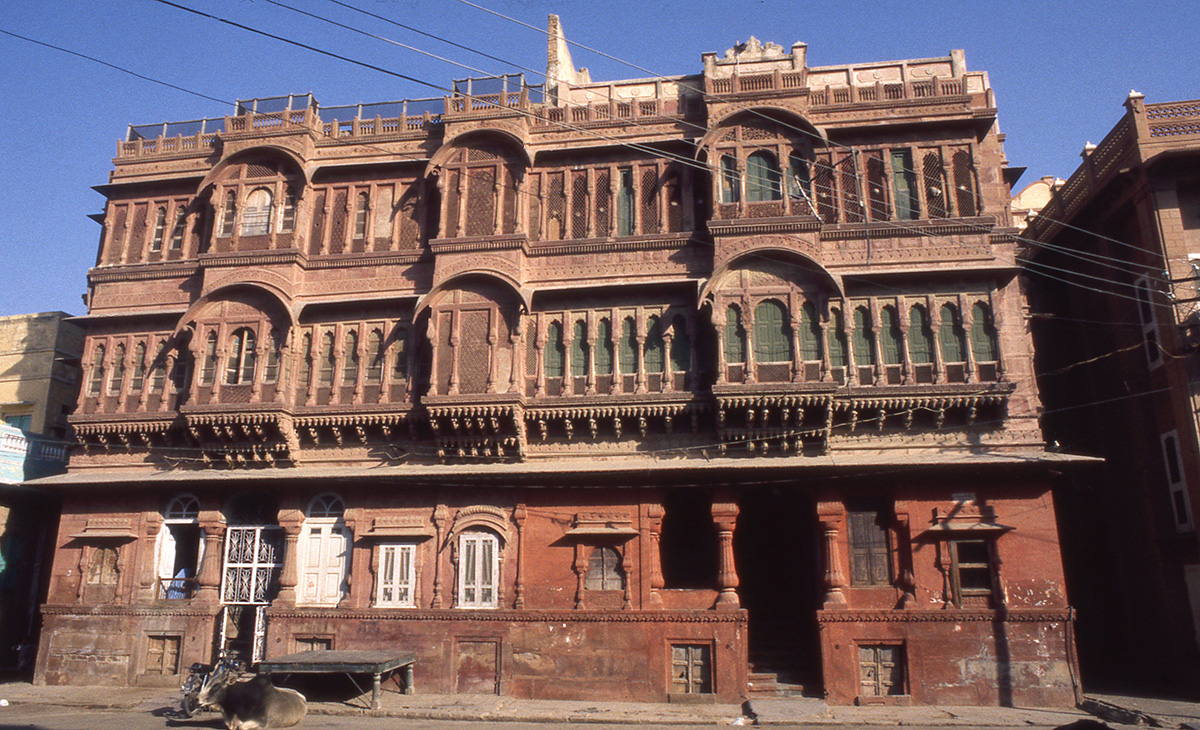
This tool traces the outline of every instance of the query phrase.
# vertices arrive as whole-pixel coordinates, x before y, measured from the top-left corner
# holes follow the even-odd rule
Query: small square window
[[[993,547],[989,541],[981,540],[953,540],[948,543],[951,560],[951,580],[954,605],[962,607],[964,599],[979,598],[991,599],[994,594],[992,555]]]
[[[383,607],[415,607],[415,544],[384,544],[379,546],[379,564],[377,580],[375,605]]]

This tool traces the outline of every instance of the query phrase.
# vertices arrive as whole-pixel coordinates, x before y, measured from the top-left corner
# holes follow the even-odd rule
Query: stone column
[[[226,529],[216,513],[202,513],[200,522],[204,543],[204,552],[198,574],[196,598],[197,603],[216,604],[220,601],[221,574],[223,559],[223,545]]]
[[[298,569],[298,557],[297,553],[300,533],[302,528],[303,514],[300,510],[281,510],[280,525],[284,531],[283,562],[280,577],[280,589],[274,604],[286,607],[295,606],[297,597],[296,589],[299,580]]]
[[[149,519],[144,522],[144,531],[139,549],[140,566],[139,587],[137,601],[141,603],[148,603],[157,599],[157,565],[156,557],[157,540],[162,523],[161,516],[156,513],[152,513]]]
[[[434,550],[434,582],[431,608],[439,609],[444,607],[443,591],[442,584],[443,580],[442,571],[443,558],[442,556],[445,538],[445,529],[450,515],[446,506],[439,504],[434,510],[433,519],[436,531]]]
[[[716,382],[720,384],[726,383],[728,370],[725,352],[726,342],[726,332],[728,308],[722,308],[714,302],[713,313],[713,325],[716,332],[716,345],[718,360]],[[695,360],[695,347],[693,347],[693,360]]]
[[[588,560],[586,554],[585,546],[577,542],[574,549],[573,570],[576,576],[576,589],[574,605],[575,609],[585,609],[584,592],[585,578],[588,566]]]
[[[514,508],[513,519],[517,529],[517,543],[515,587],[513,609],[521,609],[525,607],[524,592],[524,528],[527,515],[526,506],[522,503]]]
[[[730,499],[728,494],[717,495],[722,501],[714,500],[711,508],[713,520],[718,534],[719,546],[718,596],[715,607],[719,610],[737,610],[740,606],[737,590],[739,583],[733,549],[733,535],[738,514],[738,505]]]
[[[647,556],[649,584],[649,607],[659,609],[663,608],[662,598],[659,592],[666,585],[661,570],[660,537],[664,510],[661,504],[655,503],[647,505],[646,520],[642,528],[642,533],[644,549],[648,552]]]
[[[586,315],[585,345],[585,395],[596,395],[596,384],[595,380],[596,372],[595,362],[596,344],[596,319],[593,312]]]
[[[843,507],[839,502],[823,502],[818,504],[818,517],[822,530],[825,562],[823,580],[825,588],[824,609],[844,608],[847,604],[844,592],[846,581],[839,550],[839,530],[844,520]]]

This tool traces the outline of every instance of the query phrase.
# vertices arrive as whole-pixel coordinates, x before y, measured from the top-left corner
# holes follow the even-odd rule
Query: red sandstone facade
[[[517,77],[460,82],[445,100],[320,109],[307,96],[254,101],[222,120],[134,129],[115,157],[96,268],[90,272],[85,382],[73,423],[80,442],[70,473],[56,481],[65,502],[36,678],[43,683],[172,683],[179,669],[226,646],[258,659],[310,648],[396,647],[417,652],[416,691],[661,700],[694,693],[734,702],[750,693],[806,689],[838,702],[1071,704],[1074,700],[1071,623],[1058,552],[1047,455],[1035,417],[1038,404],[1015,264],[1001,136],[986,74],[967,71],[962,56],[809,68],[804,47],[751,43],[705,57],[699,75],[597,83],[574,69],[552,18],[548,86],[528,87]]]

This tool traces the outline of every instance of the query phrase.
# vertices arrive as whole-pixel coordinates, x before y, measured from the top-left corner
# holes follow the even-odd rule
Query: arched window
[[[857,307],[853,315],[854,321],[852,342],[855,361],[858,366],[876,365],[877,361],[877,356],[871,334],[871,318],[870,313],[866,307]]]
[[[620,556],[614,548],[606,546],[601,546],[593,549],[588,562],[588,567],[584,582],[584,590],[623,590],[625,586],[625,579]]]
[[[270,233],[270,224],[273,205],[273,198],[271,192],[265,188],[257,188],[247,196],[245,208],[242,217],[241,236],[265,235]]]
[[[134,353],[133,368],[131,380],[131,393],[139,393],[143,390],[146,372],[146,345],[140,341],[135,347]]]
[[[646,371],[650,373],[661,373],[664,365],[664,342],[661,322],[658,316],[651,316],[648,321],[644,345],[644,360]]]
[[[821,359],[820,344],[820,329],[815,304],[811,301],[806,301],[801,308],[800,337],[801,359],[805,361],[815,361]]]
[[[939,342],[943,363],[960,363],[966,361],[966,339],[961,320],[957,307],[950,304],[944,304],[940,311]]]
[[[158,207],[156,214],[150,250],[153,252],[161,251],[165,235],[166,217],[166,211],[164,207]]]
[[[253,331],[245,326],[235,330],[230,337],[228,347],[225,383],[229,385],[239,385],[253,382],[257,357],[256,344],[256,337]]]
[[[611,321],[607,318],[603,318],[597,324],[597,332],[595,344],[595,367],[597,375],[611,375],[613,371],[613,349]]]
[[[117,395],[121,393],[123,387],[126,367],[126,349],[124,344],[118,344],[115,350],[114,355],[115,355],[110,379],[108,391],[110,395]]]
[[[884,365],[898,365],[902,363],[901,334],[898,317],[895,309],[890,306],[886,306],[880,311],[881,323],[879,335]]]
[[[345,349],[342,382],[344,386],[352,386],[356,384],[358,375],[360,358],[358,348],[358,335],[356,331],[351,329],[346,331],[345,336]]]
[[[289,188],[285,192],[279,230],[280,233],[289,233],[293,232],[295,225],[297,203],[295,191]]]
[[[829,356],[829,365],[833,368],[843,368],[848,365],[847,350],[844,316],[840,308],[830,308],[830,320],[827,331],[827,344]]]
[[[278,329],[272,329],[269,334],[269,337],[263,377],[263,382],[268,383],[273,383],[278,381],[279,377],[279,368],[281,355],[282,339]]]
[[[216,364],[217,337],[215,331],[210,331],[206,339],[203,363],[202,363],[200,384],[205,386],[213,384],[215,378]]]
[[[922,305],[914,305],[910,310],[908,337],[909,354],[911,362],[915,365],[933,363],[933,338],[928,314]]]
[[[383,365],[385,354],[382,347],[382,332],[378,329],[372,329],[368,338],[368,351],[369,361],[366,376],[366,382],[373,384],[377,384],[382,381]]]
[[[360,192],[356,200],[353,238],[358,240],[366,238],[367,223],[369,210],[368,195],[366,192]]]
[[[746,333],[742,323],[740,310],[735,306],[727,307],[724,329],[724,348],[726,365],[743,365],[746,360]]]
[[[219,235],[223,237],[233,236],[236,217],[236,196],[233,190],[227,191],[222,209],[221,223],[219,231]]]
[[[104,345],[96,345],[93,351],[93,358],[88,389],[89,394],[93,396],[99,396],[103,386],[105,374],[105,362],[106,350]]]
[[[459,536],[458,571],[458,608],[494,608],[498,606],[499,539],[494,533],[482,531],[465,531]]]
[[[977,363],[994,362],[998,359],[997,335],[994,321],[990,307],[977,301],[972,308],[971,341],[972,353]]]
[[[333,378],[335,361],[334,346],[334,336],[332,332],[327,332],[323,335],[322,342],[322,348],[320,362],[319,385],[323,387],[330,387],[333,383]]]
[[[311,381],[313,363],[312,336],[310,333],[306,333],[303,337],[302,341],[299,377],[299,385],[307,387]]]
[[[179,210],[171,234],[170,248],[177,251],[182,249],[186,227],[186,210]]]
[[[722,157],[720,162],[721,168],[721,203],[736,203],[740,201],[740,182],[736,157],[727,154]]]
[[[746,194],[748,202],[756,202],[776,200],[782,199],[782,182],[780,169],[775,157],[771,153],[763,151],[757,151],[748,156],[746,163]]]
[[[199,503],[193,495],[185,494],[174,497],[163,512],[164,520],[157,539],[156,550],[156,572],[157,576],[156,597],[161,600],[181,600],[190,598],[194,595],[202,548],[202,532],[199,526]]]
[[[638,357],[635,333],[635,323],[632,317],[628,317],[623,321],[619,352],[619,366],[621,374],[635,374],[638,369]]]
[[[547,328],[543,362],[544,374],[546,378],[561,378],[564,374],[564,362],[565,356],[562,325],[557,321],[552,321]]]
[[[691,364],[691,344],[687,329],[686,320],[682,315],[677,315],[672,322],[672,335],[670,353],[671,370],[675,372],[689,372]]]
[[[395,358],[393,370],[393,379],[399,381],[406,380],[409,375],[408,331],[405,329],[400,329],[396,332],[395,341]]]
[[[757,305],[754,315],[754,354],[756,363],[791,362],[791,350],[786,323],[787,318],[784,306],[776,300],[767,300]]]
[[[571,372],[572,376],[578,377],[587,375],[587,364],[588,352],[586,339],[587,331],[586,323],[582,320],[577,320],[574,325],[573,335],[570,358]]]
[[[309,605],[335,606],[345,595],[350,553],[350,534],[344,522],[345,505],[341,497],[334,494],[323,494],[316,497],[309,503],[301,533],[297,602]]]

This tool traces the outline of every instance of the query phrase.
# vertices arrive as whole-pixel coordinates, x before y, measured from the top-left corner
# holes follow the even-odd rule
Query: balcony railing
[[[194,597],[198,584],[198,578],[158,578],[156,584],[155,596],[159,600],[187,600]]]

